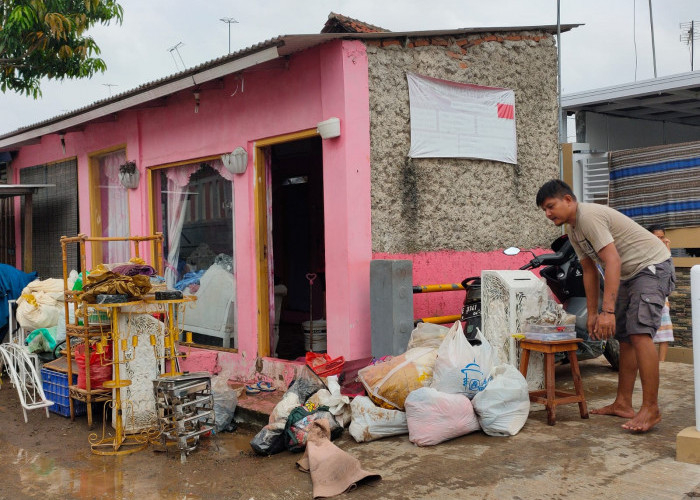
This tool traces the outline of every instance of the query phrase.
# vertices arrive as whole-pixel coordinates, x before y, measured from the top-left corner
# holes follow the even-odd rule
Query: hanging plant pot
[[[140,178],[140,171],[136,167],[136,163],[132,161],[124,164],[119,167],[119,174],[118,174],[120,182],[124,188],[129,189],[136,189],[138,186]]]

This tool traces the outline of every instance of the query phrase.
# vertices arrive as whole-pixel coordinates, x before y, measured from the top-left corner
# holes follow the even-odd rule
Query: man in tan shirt
[[[666,298],[674,288],[675,276],[668,249],[659,239],[626,216],[604,205],[579,203],[568,185],[556,178],[544,184],[537,193],[536,203],[557,226],[568,224],[567,232],[581,263],[587,300],[587,324],[589,335],[595,339],[607,339],[615,336],[620,342],[620,364],[616,400],[611,404],[591,412],[595,414],[620,416],[628,419],[621,427],[634,432],[647,432],[662,419],[658,405],[658,389],[659,381],[658,356],[652,338],[661,321],[661,311]],[[640,375],[643,395],[641,409],[635,413],[632,406],[632,396],[638,370]],[[604,290],[601,309],[599,313],[599,274],[597,265],[604,269]]]

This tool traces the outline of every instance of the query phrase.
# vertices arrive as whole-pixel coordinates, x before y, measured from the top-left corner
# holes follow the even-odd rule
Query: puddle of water
[[[20,487],[23,494],[29,496],[62,496],[69,495],[81,499],[104,498],[120,498],[121,496],[114,485],[122,485],[121,471],[104,467],[100,471],[93,468],[89,470],[79,470],[63,466],[54,458],[13,446],[3,442],[0,446],[0,456],[11,458],[0,474],[0,481],[6,484],[13,484]]]
[[[24,497],[67,497],[79,499],[124,499],[156,497],[177,500],[198,500],[201,496],[196,492],[205,491],[215,486],[215,478],[210,475],[201,478],[201,468],[211,467],[207,459],[212,458],[221,463],[252,452],[249,444],[253,434],[238,431],[234,433],[224,433],[201,440],[197,449],[189,455],[193,459],[188,465],[180,466],[178,449],[169,449],[167,454],[153,453],[153,447],[133,455],[108,457],[93,455],[88,448],[66,452],[65,456],[56,454],[50,455],[18,447],[0,439],[0,484],[12,485],[13,489],[0,488],[6,492],[13,491]],[[194,454],[201,454],[195,460]]]

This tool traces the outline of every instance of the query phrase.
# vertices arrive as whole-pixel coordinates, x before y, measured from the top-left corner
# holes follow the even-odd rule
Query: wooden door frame
[[[270,303],[269,299],[270,287],[270,281],[268,273],[268,221],[267,200],[268,190],[264,148],[279,144],[311,138],[319,135],[316,128],[313,128],[263,139],[254,142],[253,200],[254,204],[254,232],[256,248],[255,253],[257,285],[257,323],[258,357],[270,357]]]

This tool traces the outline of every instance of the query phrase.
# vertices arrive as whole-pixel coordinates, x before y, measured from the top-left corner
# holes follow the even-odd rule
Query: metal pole
[[[658,77],[657,76],[657,69],[656,62],[655,47],[654,36],[653,21],[652,4],[652,0],[648,0],[649,6],[650,27],[651,31],[652,51],[653,58],[654,78]]]
[[[231,51],[231,42],[230,38],[231,28],[231,23],[227,23],[228,25],[228,52],[230,55]]]
[[[691,46],[691,72],[694,71],[694,20],[691,20],[690,40]]]
[[[557,0],[557,63],[558,97],[558,149],[559,171],[559,176],[562,180],[564,176],[563,167],[563,159],[562,144],[563,140],[562,136],[563,122],[562,118],[561,95],[561,36],[560,13],[560,0]]]

